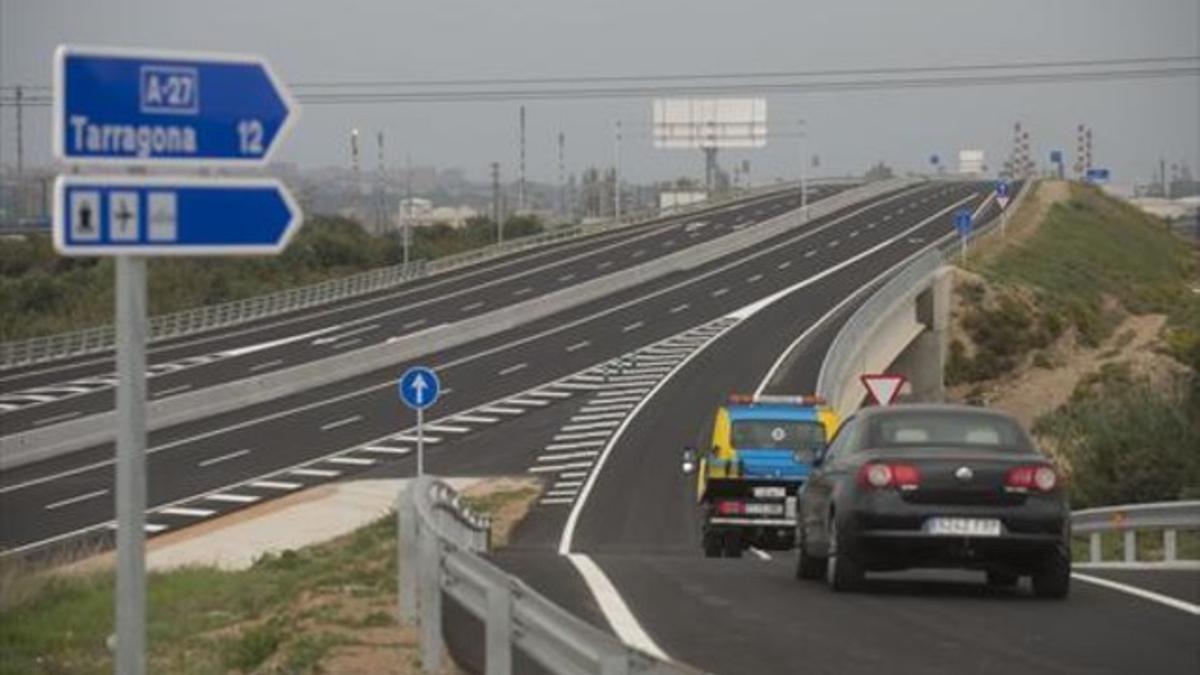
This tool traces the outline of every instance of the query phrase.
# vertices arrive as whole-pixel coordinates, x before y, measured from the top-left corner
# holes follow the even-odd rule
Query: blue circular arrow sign
[[[439,396],[440,388],[440,382],[432,369],[422,366],[416,366],[407,370],[401,377],[398,383],[399,396],[408,407],[417,410],[423,410],[433,405]]]

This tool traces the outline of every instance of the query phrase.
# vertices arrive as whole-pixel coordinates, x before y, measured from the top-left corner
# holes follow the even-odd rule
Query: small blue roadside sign
[[[1007,197],[1009,193],[1009,185],[1007,181],[1003,180],[999,180],[996,184],[995,189],[995,194],[999,197]]]
[[[1106,183],[1109,181],[1110,175],[1108,168],[1093,168],[1086,171],[1086,180],[1093,183]]]
[[[174,164],[264,166],[278,142],[295,122],[299,112],[285,86],[276,77],[265,60],[256,56],[193,54],[168,51],[60,46],[54,56],[53,150],[55,158],[72,163]]]
[[[53,232],[54,246],[60,254],[74,256],[159,255],[238,255],[273,254],[281,251],[302,222],[301,210],[281,182],[272,178],[227,178],[211,179],[157,176],[110,176],[62,175],[55,182]]]
[[[401,377],[398,383],[399,394],[402,401],[410,408],[417,410],[423,410],[433,405],[436,401],[440,392],[440,382],[432,369],[422,366],[415,366],[408,369]]]
[[[965,238],[970,235],[972,227],[972,214],[970,209],[966,208],[962,208],[955,212],[954,221],[955,228],[960,237]]]
[[[938,155],[933,153],[930,157],[930,164],[935,166],[939,164],[940,159]]]
[[[1054,150],[1050,152],[1050,162],[1056,164],[1062,164],[1063,160],[1063,155],[1062,151],[1058,150]]]

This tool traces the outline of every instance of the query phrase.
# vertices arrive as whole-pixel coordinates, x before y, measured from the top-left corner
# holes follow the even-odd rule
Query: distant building
[[[959,159],[959,164],[958,173],[966,175],[982,175],[985,171],[985,154],[983,150],[967,149],[959,151],[958,155]]]
[[[435,207],[431,200],[420,198],[400,199],[397,223],[402,224],[407,220],[417,227],[428,226],[438,223],[444,223],[455,228],[465,227],[466,221],[479,215],[474,208],[463,206],[445,206]]]

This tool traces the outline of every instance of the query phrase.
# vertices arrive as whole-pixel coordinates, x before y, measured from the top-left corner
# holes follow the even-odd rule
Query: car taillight
[[[733,501],[723,500],[717,502],[717,510],[719,514],[724,515],[741,514],[744,510],[744,504],[739,501]]]
[[[1053,491],[1058,484],[1058,476],[1052,467],[1034,465],[1014,467],[1007,472],[1005,479],[1005,487],[1008,492],[1027,492],[1031,490],[1043,492]]]
[[[920,473],[916,466],[905,464],[891,464],[879,462],[869,462],[861,467],[858,474],[859,484],[869,488],[880,489],[891,487],[897,487],[903,490],[912,490],[919,487],[920,479]]]

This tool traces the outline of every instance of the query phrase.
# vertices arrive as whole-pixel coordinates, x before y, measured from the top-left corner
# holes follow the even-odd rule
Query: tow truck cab
[[[815,453],[824,447],[839,425],[837,417],[820,398],[811,396],[761,396],[732,395],[727,404],[716,409],[711,444],[701,453],[685,448],[684,471],[695,469],[697,476],[697,500],[703,511],[702,541],[707,556],[738,557],[747,546],[773,550],[785,550],[794,547],[796,493],[808,476]]]

